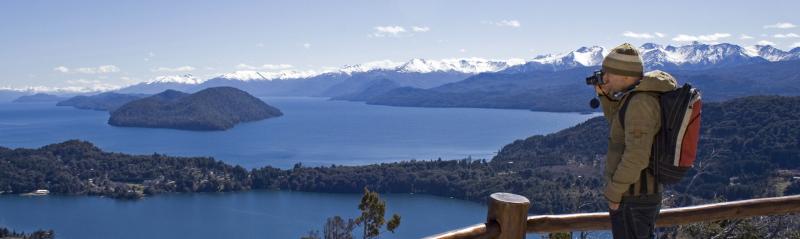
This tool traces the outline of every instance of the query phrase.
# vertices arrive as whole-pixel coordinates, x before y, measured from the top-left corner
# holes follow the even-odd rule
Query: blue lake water
[[[108,112],[58,107],[45,103],[20,104],[0,103],[0,147],[37,147],[70,139],[88,140],[106,151],[140,154],[156,153],[184,156],[211,156],[226,162],[251,168],[269,165],[287,168],[298,162],[308,165],[328,165],[333,164],[356,165],[407,160],[479,158],[490,159],[504,145],[532,135],[550,133],[574,125],[594,116],[574,113],[550,113],[519,110],[447,108],[421,108],[376,106],[353,102],[331,101],[321,98],[263,98],[266,102],[281,109],[285,116],[239,125],[228,131],[202,132],[180,130],[114,127],[107,124]],[[122,201],[96,197],[49,196],[45,197],[0,196],[0,226],[29,231],[40,228],[54,229],[60,238],[298,238],[311,229],[321,230],[326,217],[337,215],[355,218],[360,195],[261,191],[219,194],[180,194],[160,195],[136,201]],[[398,233],[383,238],[416,238],[482,222],[485,217],[485,207],[477,203],[431,196],[390,194],[384,196],[389,207],[387,213],[399,213],[404,218]]]
[[[206,193],[161,195],[136,201],[127,201],[96,197],[49,196],[45,197],[0,196],[0,225],[20,230],[31,231],[40,228],[54,229],[59,239],[113,238],[121,239],[156,238],[298,238],[313,229],[321,231],[326,218],[338,215],[347,218],[356,218],[359,213],[357,206],[360,200],[360,194],[332,194],[274,191],[253,191],[249,192],[210,194]],[[417,238],[475,224],[485,220],[486,210],[482,204],[453,199],[422,195],[388,194],[381,197],[387,201],[387,216],[396,213],[401,214],[401,225],[395,234],[388,234],[381,238]]]
[[[355,102],[331,101],[321,98],[264,98],[266,102],[281,109],[285,116],[238,125],[230,130],[209,132],[163,129],[116,127],[107,124],[108,113],[103,111],[80,110],[69,107],[57,107],[50,103],[34,103],[24,104],[0,103],[0,147],[38,147],[71,139],[80,139],[90,141],[105,151],[146,154],[157,153],[180,156],[211,156],[229,163],[251,168],[270,165],[286,169],[299,162],[308,165],[328,165],[332,164],[355,165],[416,159],[460,159],[468,157],[489,159],[504,145],[533,135],[551,133],[584,121],[592,116],[575,113],[552,113],[521,110],[446,108],[425,108],[374,106]]]

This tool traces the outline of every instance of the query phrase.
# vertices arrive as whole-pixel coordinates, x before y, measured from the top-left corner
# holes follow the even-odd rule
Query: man
[[[632,45],[625,43],[613,49],[603,60],[602,67],[604,84],[596,87],[605,116],[609,124],[609,139],[604,176],[606,183],[604,195],[608,202],[614,238],[654,238],[655,221],[661,206],[663,187],[657,182],[648,167],[652,145],[661,125],[661,116],[658,93],[676,89],[676,80],[670,75],[661,71],[654,71],[644,74],[642,60],[637,49]],[[624,119],[619,118],[619,111],[627,99],[628,103],[624,113]]]

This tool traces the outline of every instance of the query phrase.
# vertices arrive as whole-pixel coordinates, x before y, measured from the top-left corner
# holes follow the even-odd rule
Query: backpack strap
[[[634,96],[637,93],[644,93],[649,94],[657,97],[660,92],[650,91],[630,91],[623,101],[621,107],[618,112],[618,119],[623,129],[625,128],[625,114],[627,110],[630,101]]]
[[[625,98],[622,103],[621,107],[618,111],[618,119],[624,131],[625,127],[625,114],[627,110],[628,105],[631,99],[637,91],[631,91]]]

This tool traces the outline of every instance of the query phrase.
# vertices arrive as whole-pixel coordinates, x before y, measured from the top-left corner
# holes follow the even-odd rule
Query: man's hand
[[[620,204],[618,203],[614,203],[609,201],[608,203],[609,207],[609,209],[614,211],[618,209]]]

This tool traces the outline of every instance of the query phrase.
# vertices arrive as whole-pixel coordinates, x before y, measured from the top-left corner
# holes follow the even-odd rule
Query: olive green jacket
[[[677,82],[672,76],[665,72],[659,71],[652,71],[645,74],[639,84],[631,91],[641,91],[641,93],[633,94],[629,102],[624,116],[625,125],[624,130],[619,120],[618,112],[626,98],[631,96],[630,92],[616,99],[606,96],[599,97],[606,118],[609,124],[609,140],[604,175],[606,183],[604,194],[607,200],[616,203],[622,202],[622,196],[636,196],[642,194],[652,194],[663,191],[661,185],[656,183],[654,178],[649,170],[643,170],[648,167],[653,141],[661,126],[661,116],[658,93],[672,90],[677,87]],[[645,190],[641,188],[644,181],[646,181]]]

